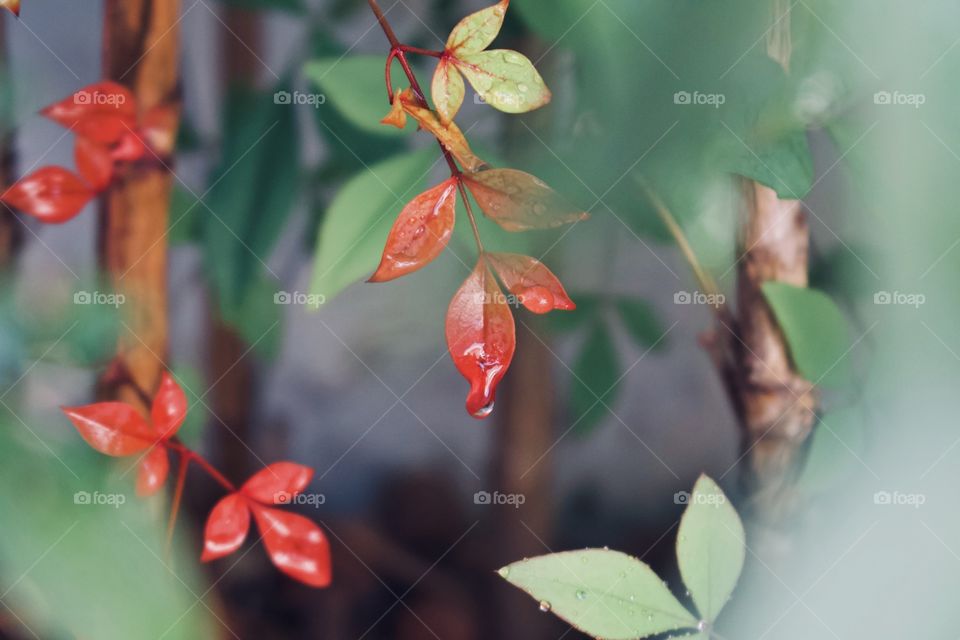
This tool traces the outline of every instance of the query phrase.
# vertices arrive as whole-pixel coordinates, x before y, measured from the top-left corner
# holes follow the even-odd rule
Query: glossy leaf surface
[[[94,190],[99,191],[105,188],[110,183],[114,169],[114,159],[109,147],[87,138],[78,137],[75,142],[74,155],[78,172],[90,185]]]
[[[454,296],[448,309],[446,320],[446,337],[448,348],[458,370],[471,383],[466,403],[467,412],[474,417],[483,418],[491,414],[497,386],[509,367],[515,350],[515,327],[512,314],[503,294],[486,264],[481,260]]]
[[[253,505],[253,513],[261,533],[263,542],[271,560],[278,569],[309,586],[324,587],[330,584],[332,573],[329,544],[326,537],[317,525],[305,517],[276,509]]]
[[[527,173],[512,169],[491,169],[480,172],[465,174],[464,181],[485,215],[510,232],[550,228],[586,219],[588,214],[571,206],[552,189],[537,178]]]
[[[451,178],[415,197],[400,213],[388,237],[379,268],[370,279],[371,282],[382,282],[391,280],[420,269],[438,256],[446,246],[454,229],[457,194],[457,183],[455,178]]]
[[[457,59],[457,67],[463,74],[486,103],[501,111],[508,113],[523,113],[537,109],[550,102],[552,96],[539,73],[527,57],[517,52],[509,50],[492,50],[460,55]]]
[[[136,126],[136,106],[133,95],[128,88],[114,82],[105,81],[86,86],[66,98],[43,109],[41,114],[70,129],[79,136],[88,138],[100,143],[110,144],[114,143]]]
[[[164,372],[158,389],[154,397],[151,410],[151,418],[154,428],[161,438],[169,438],[176,434],[185,419],[187,412],[187,399],[182,389],[168,372]]]
[[[491,266],[511,293],[518,297],[524,307],[535,313],[542,314],[555,309],[562,310],[572,310],[577,307],[567,294],[558,278],[541,262],[529,256],[505,253],[491,253],[486,255]]]
[[[455,26],[447,40],[446,49],[451,52],[459,54],[481,51],[490,45],[501,30],[504,21],[504,17],[509,4],[509,0],[501,0],[496,4],[480,10],[466,17]]]
[[[59,166],[46,166],[19,180],[6,190],[0,200],[10,206],[21,210],[46,223],[63,223],[73,218],[94,196],[94,192],[81,177]]]
[[[166,480],[169,472],[169,457],[165,446],[155,444],[139,463],[136,487],[136,495],[144,497],[153,495],[162,487]]]
[[[238,493],[231,493],[219,501],[210,512],[205,526],[204,539],[204,547],[201,558],[204,563],[230,554],[239,549],[248,534],[250,523],[250,510],[246,498]]]
[[[86,442],[99,452],[113,456],[125,456],[135,454],[145,450],[157,440],[157,436],[144,419],[134,408],[127,404],[119,402],[102,402],[63,410]]]
[[[313,476],[313,470],[305,466],[290,462],[279,462],[269,465],[255,474],[242,486],[241,491],[247,496],[253,499],[266,504],[281,504],[288,503],[292,497],[306,488]]]
[[[465,96],[465,84],[462,76],[457,70],[454,64],[448,58],[442,58],[437,67],[434,74],[431,87],[431,96],[442,124],[446,124],[452,121],[461,107]]]

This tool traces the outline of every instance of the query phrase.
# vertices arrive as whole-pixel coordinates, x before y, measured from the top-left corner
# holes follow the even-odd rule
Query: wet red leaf
[[[100,143],[112,144],[136,126],[136,107],[133,94],[125,86],[109,81],[105,81],[86,86],[66,98],[43,109],[41,114],[74,131],[78,136],[85,137]]]
[[[111,148],[111,154],[114,160],[130,162],[138,160],[146,154],[147,148],[143,140],[135,132],[129,131],[120,137],[118,141]]]
[[[451,178],[420,194],[404,207],[392,228],[387,240],[380,265],[369,282],[381,282],[388,281],[418,270],[436,258],[446,246],[453,231],[455,219],[455,208],[457,197],[457,182],[455,178]]]
[[[248,534],[250,525],[250,509],[246,498],[241,493],[231,493],[219,501],[210,512],[205,526],[204,539],[204,547],[200,561],[207,562],[231,554],[240,547]]]
[[[278,462],[269,465],[252,476],[241,488],[241,492],[253,499],[266,504],[280,504],[289,503],[293,496],[302,491],[309,483],[313,475],[313,470],[305,466],[290,462]]]
[[[94,196],[94,192],[81,177],[59,166],[46,166],[19,180],[8,188],[0,198],[5,204],[23,211],[46,223],[63,223],[74,217]]]
[[[515,327],[513,318],[505,297],[485,263],[481,258],[474,270],[454,296],[448,309],[446,320],[446,336],[448,348],[458,370],[471,383],[466,403],[467,412],[477,418],[485,418],[492,411],[496,388],[509,366],[515,350]]]
[[[136,491],[138,496],[145,497],[153,495],[162,487],[166,480],[169,472],[169,458],[165,445],[154,445],[139,464]]]
[[[158,390],[154,397],[151,410],[151,419],[155,430],[159,436],[165,439],[169,438],[176,434],[185,419],[187,411],[187,401],[183,391],[170,374],[164,371]]]
[[[491,253],[486,255],[490,264],[508,290],[517,297],[526,308],[535,313],[546,313],[552,310],[574,310],[576,306],[567,294],[558,278],[541,262],[529,256],[505,253]]]
[[[464,180],[485,215],[509,231],[519,231],[549,228],[587,219],[588,214],[573,207],[551,188],[534,176],[515,169],[491,169],[464,175]]]
[[[251,506],[269,556],[274,565],[283,572],[308,585],[315,587],[324,587],[330,584],[332,575],[329,542],[320,528],[307,518],[296,514],[252,504]]]
[[[113,176],[114,160],[109,147],[87,138],[77,137],[75,145],[75,161],[80,175],[97,191],[104,189],[110,182]]]
[[[157,437],[144,418],[130,405],[119,402],[105,402],[71,408],[65,406],[63,410],[85,441],[98,451],[111,456],[125,456],[142,452],[156,441]]]

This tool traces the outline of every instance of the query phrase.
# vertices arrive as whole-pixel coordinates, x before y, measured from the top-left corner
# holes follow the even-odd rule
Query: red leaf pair
[[[131,456],[147,451],[139,463],[136,491],[139,496],[153,495],[163,486],[169,471],[169,461],[165,443],[177,433],[185,418],[188,406],[183,391],[170,375],[164,372],[159,388],[154,398],[149,423],[133,406],[119,402],[102,402],[63,410],[86,442],[99,452],[113,456]]]
[[[331,583],[331,560],[328,540],[317,525],[303,516],[269,507],[264,505],[286,504],[309,484],[313,474],[310,468],[290,462],[278,462],[270,465],[252,476],[238,491],[231,493],[219,501],[210,512],[205,528],[204,548],[201,560],[206,562],[228,555],[239,549],[249,532],[251,512],[255,519],[271,561],[281,571],[310,586],[325,587]]]
[[[516,343],[514,319],[506,297],[498,285],[490,267],[496,270],[504,284],[524,306],[536,313],[545,313],[554,309],[571,310],[576,308],[559,281],[547,267],[532,257],[514,254],[494,254],[482,255],[474,270],[454,296],[448,309],[446,320],[446,336],[448,347],[456,367],[471,384],[466,403],[467,412],[475,418],[486,418],[492,411],[497,386],[510,366]]]

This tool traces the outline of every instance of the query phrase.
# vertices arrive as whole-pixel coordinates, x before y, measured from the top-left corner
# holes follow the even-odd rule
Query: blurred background
[[[129,466],[88,449],[58,408],[92,401],[93,384],[112,356],[125,309],[76,295],[109,292],[97,269],[95,204],[68,224],[46,227],[24,216],[8,222],[15,236],[0,297],[0,634],[6,638],[260,638],[449,639],[582,637],[495,575],[495,569],[523,557],[589,546],[619,548],[648,562],[684,598],[673,549],[684,497],[701,471],[713,476],[740,507],[741,432],[705,343],[714,323],[711,307],[643,185],[661,197],[701,263],[732,300],[738,272],[736,246],[743,206],[737,175],[760,181],[785,198],[802,198],[811,233],[810,284],[827,293],[843,319],[806,318],[808,345],[841,344],[794,487],[790,515],[773,526],[747,523],[747,569],[717,628],[721,638],[956,638],[954,597],[960,581],[960,530],[954,490],[960,475],[956,410],[960,372],[958,223],[960,8],[955,2],[675,0],[513,0],[496,46],[517,49],[534,61],[554,95],[550,106],[522,116],[501,115],[469,94],[457,121],[485,160],[534,173],[592,214],[590,220],[556,231],[510,235],[481,220],[487,246],[539,256],[563,281],[579,309],[542,318],[517,310],[518,349],[491,418],[478,423],[462,409],[467,386],[447,355],[442,326],[446,307],[476,256],[462,217],[449,250],[422,272],[386,285],[362,283],[376,265],[388,229],[405,200],[442,177],[443,166],[429,135],[378,126],[387,109],[382,66],[389,45],[361,0],[182,0],[180,21],[182,114],[169,226],[170,367],[186,390],[191,410],[182,437],[237,481],[276,460],[295,460],[317,471],[299,512],[320,524],[333,545],[334,586],[314,591],[276,572],[258,543],[212,565],[199,564],[204,516],[221,494],[205,476],[191,473],[173,558],[161,555],[168,497],[137,500]],[[71,137],[36,111],[101,78],[102,3],[24,0],[20,21],[3,15],[3,124],[14,177],[46,164],[73,165]],[[383,0],[382,6],[403,43],[439,50],[459,18],[488,4],[483,0]],[[789,70],[768,55],[773,36],[788,39]],[[76,493],[115,495],[109,504],[83,504]],[[414,68],[425,85],[433,72],[430,59]]]

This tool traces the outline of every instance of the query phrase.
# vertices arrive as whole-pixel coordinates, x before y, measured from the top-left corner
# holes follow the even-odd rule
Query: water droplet
[[[545,601],[540,601],[539,606],[540,611],[543,612],[549,612],[551,609],[551,605],[549,602]]]
[[[487,404],[476,411],[471,415],[475,418],[485,418],[491,414],[494,408],[494,401],[491,401]]]
[[[648,613],[647,615],[647,619],[650,623],[651,622],[654,620],[654,616],[652,613]]]
[[[588,597],[586,592],[582,590],[578,590],[575,595],[578,600],[584,600]]]
[[[521,92],[526,92],[530,89],[529,88],[526,84],[521,83],[517,85],[517,89]]]

